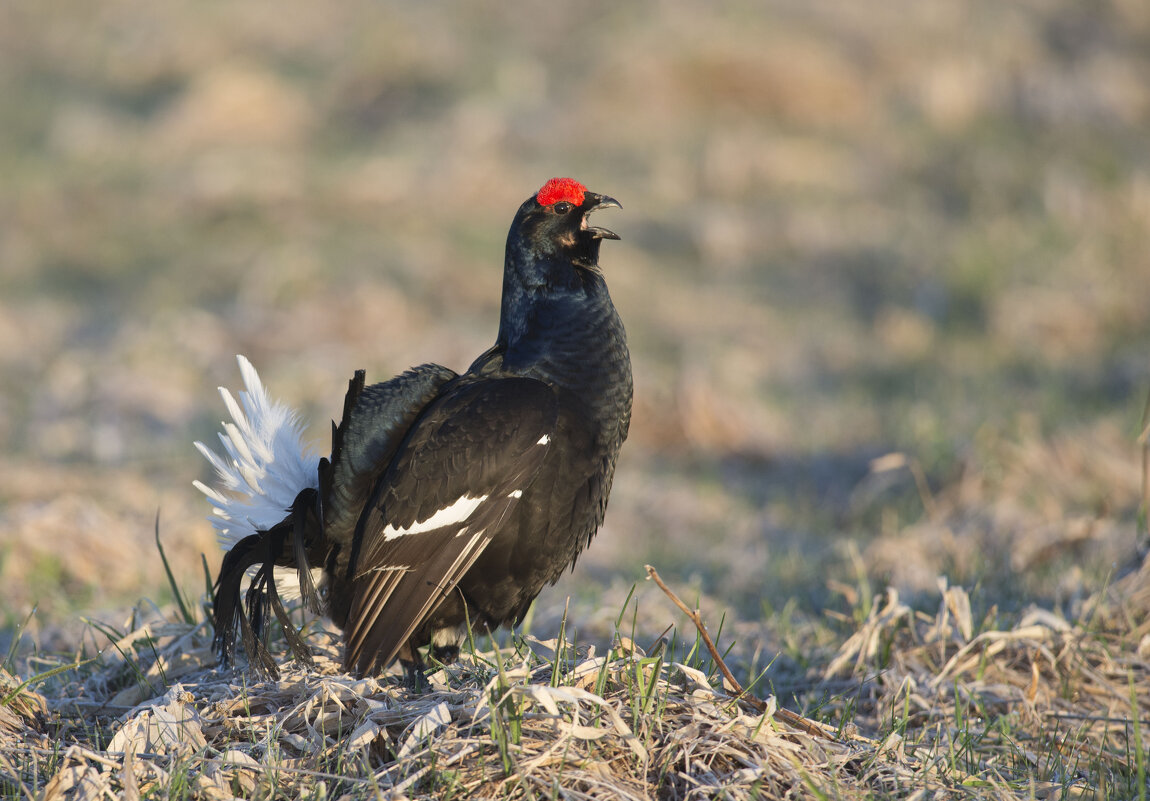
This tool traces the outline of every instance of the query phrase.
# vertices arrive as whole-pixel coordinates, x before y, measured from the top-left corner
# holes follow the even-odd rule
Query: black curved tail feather
[[[310,652],[288,617],[274,580],[275,565],[297,567],[302,597],[309,609],[319,610],[320,598],[311,576],[308,552],[320,543],[309,540],[308,531],[318,531],[318,492],[310,488],[300,492],[284,520],[270,529],[243,538],[226,554],[218,576],[213,603],[213,619],[215,630],[213,645],[222,666],[234,665],[237,628],[250,663],[257,672],[271,678],[278,678],[278,668],[266,645],[266,624],[271,612],[283,629],[288,646],[296,659],[310,666],[313,662]],[[258,565],[257,569],[241,602],[241,588],[248,570]]]

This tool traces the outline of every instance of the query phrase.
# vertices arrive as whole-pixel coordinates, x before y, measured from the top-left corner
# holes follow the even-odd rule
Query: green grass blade
[[[1135,755],[1135,765],[1138,789],[1138,801],[1146,801],[1147,792],[1146,769],[1146,756],[1143,746],[1140,717],[1141,713],[1133,671],[1129,670],[1128,677],[1131,705],[1131,714],[1132,736]]]
[[[195,619],[191,614],[175,579],[161,542],[159,533],[160,519],[160,512],[158,509],[155,520],[155,542],[161,558],[169,583],[183,619],[187,624],[195,624]]]
[[[5,658],[2,666],[11,673],[13,671],[16,652],[23,632],[37,611],[38,606],[34,606],[21,625],[17,626],[14,632]]]
[[[95,657],[84,660],[80,660],[53,668],[35,675],[22,682],[0,701],[0,707],[8,706],[23,690],[35,684],[58,675],[81,667],[94,661]]]

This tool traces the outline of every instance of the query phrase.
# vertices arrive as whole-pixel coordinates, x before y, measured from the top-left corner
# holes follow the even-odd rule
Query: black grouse
[[[297,419],[288,408],[269,399],[252,365],[239,357],[246,388],[238,403],[221,388],[233,420],[220,435],[226,457],[195,443],[218,471],[223,491],[197,484],[213,503],[221,541],[227,550],[215,587],[216,648],[225,664],[233,659],[237,627],[253,666],[275,676],[277,669],[262,641],[270,614],[276,615],[297,658],[311,659],[283,610],[282,597],[300,594],[311,608],[330,617],[346,634],[344,668],[362,674],[381,671],[399,656],[412,676],[423,663],[418,649],[430,644],[437,659],[449,662],[458,652],[468,622],[482,630],[519,622],[538,593],[571,566],[603,522],[618,454],[629,430],[633,380],[624,330],[598,263],[601,240],[620,237],[589,222],[592,211],[621,205],[569,178],[551,179],[519,208],[508,233],[499,328],[495,343],[462,374],[432,363],[417,367],[383,383],[366,386],[362,370],[351,381],[329,459],[304,456]],[[240,591],[246,574],[252,577],[243,603]]]

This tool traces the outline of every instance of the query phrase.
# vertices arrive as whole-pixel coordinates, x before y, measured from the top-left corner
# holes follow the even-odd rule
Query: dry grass
[[[894,0],[868,5],[802,0],[547,4],[346,2],[330,4],[51,1],[8,5],[0,34],[0,466],[0,651],[17,642],[22,677],[104,650],[98,661],[36,682],[48,711],[24,691],[0,705],[2,794],[27,797],[70,782],[147,797],[270,795],[274,781],[305,794],[376,796],[414,776],[405,794],[434,796],[474,784],[497,796],[625,792],[672,797],[749,794],[757,776],[764,796],[1144,796],[1144,724],[1147,592],[1139,548],[1146,540],[1135,438],[1150,371],[1150,165],[1150,7],[1144,2]],[[740,681],[759,676],[786,706],[881,742],[825,743],[757,724],[753,713],[669,666],[695,638],[687,625],[660,663],[613,651],[598,697],[546,702],[515,672],[527,656],[507,656],[508,706],[491,705],[487,688],[498,672],[481,660],[444,675],[445,689],[414,699],[390,682],[369,691],[332,676],[294,674],[285,686],[248,686],[207,669],[203,630],[149,613],[150,635],[124,644],[127,660],[106,646],[139,629],[140,616],[109,638],[77,616],[119,620],[139,597],[171,600],[152,542],[155,509],[179,584],[201,587],[201,552],[219,558],[191,480],[208,477],[189,442],[212,437],[220,416],[213,388],[235,383],[234,353],[250,355],[276,394],[301,409],[321,442],[354,368],[382,379],[425,359],[464,368],[495,332],[503,235],[515,205],[552,174],[571,174],[624,202],[603,264],[632,339],[637,407],[605,526],[572,575],[541,599],[534,631],[555,635],[566,595],[581,639],[605,649],[645,561],[705,610]],[[195,712],[202,740],[157,740],[126,765],[108,751],[115,734],[163,716],[151,706]],[[656,593],[637,592],[629,636],[646,644],[679,615]],[[443,697],[451,721],[400,757],[406,729]],[[522,708],[520,741],[499,752],[499,722]],[[379,727],[371,746],[342,748],[367,723]],[[335,646],[318,632],[311,641],[330,658]],[[616,733],[609,706],[636,738]]]
[[[817,710],[825,734],[784,725],[773,717],[773,697],[764,713],[724,692],[714,665],[694,650],[680,661],[663,639],[649,656],[623,636],[607,652],[530,638],[502,648],[465,654],[459,663],[432,674],[428,690],[416,694],[394,677],[356,679],[338,671],[338,637],[314,626],[308,638],[318,658],[314,672],[289,665],[278,682],[251,682],[244,673],[214,670],[207,623],[174,622],[159,614],[121,637],[90,667],[42,680],[54,688],[47,698],[5,677],[8,695],[0,709],[0,779],[7,795],[48,799],[103,796],[223,799],[232,797],[377,798],[850,798],[1144,798],[1147,790],[1142,736],[1150,703],[1150,563],[1089,600],[1083,618],[1072,622],[1035,608],[1003,628],[972,620],[967,592],[943,582],[936,614],[912,610],[890,589],[837,650],[812,646],[811,698],[823,687],[838,688]]]

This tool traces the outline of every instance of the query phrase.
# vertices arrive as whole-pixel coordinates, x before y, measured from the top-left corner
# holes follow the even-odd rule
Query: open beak
[[[588,218],[592,212],[606,208],[623,208],[617,200],[609,196],[587,193],[588,197],[592,202],[584,213],[581,224],[581,228],[591,233],[594,239],[604,239],[621,240],[620,236],[607,228],[588,226]]]

